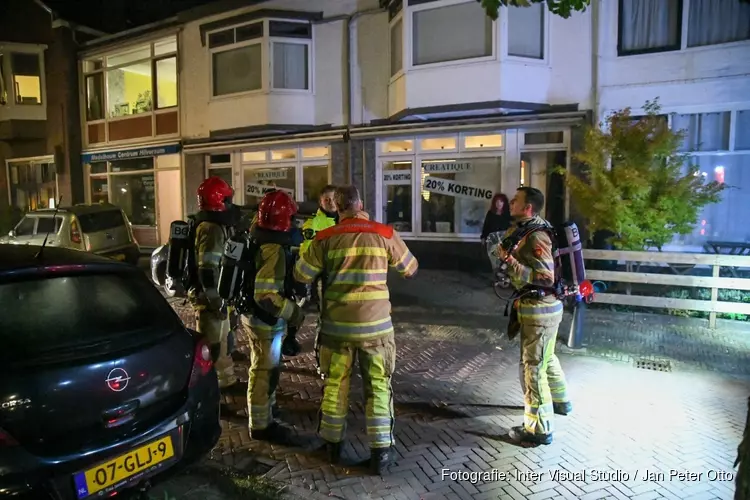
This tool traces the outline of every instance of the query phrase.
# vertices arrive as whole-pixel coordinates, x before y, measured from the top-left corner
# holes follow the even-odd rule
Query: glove
[[[211,356],[212,362],[215,363],[217,362],[221,354],[221,343],[210,344],[209,348]]]
[[[299,355],[301,351],[301,347],[299,343],[296,338],[297,328],[291,327],[287,327],[287,334],[283,341],[281,350],[283,355],[289,357],[293,357]]]

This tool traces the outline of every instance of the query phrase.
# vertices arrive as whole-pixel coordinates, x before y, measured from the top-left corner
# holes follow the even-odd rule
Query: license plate
[[[83,499],[99,493],[104,493],[112,491],[139,477],[143,476],[156,469],[175,456],[172,436],[168,435],[108,461],[74,475],[74,481],[78,498]]]

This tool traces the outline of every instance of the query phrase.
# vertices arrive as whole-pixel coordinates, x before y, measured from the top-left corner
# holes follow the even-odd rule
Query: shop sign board
[[[170,145],[156,146],[133,149],[117,150],[113,151],[85,153],[81,155],[81,160],[83,164],[89,164],[93,162],[104,161],[112,161],[150,157],[173,154],[179,153],[181,148],[180,144],[172,144]]]
[[[265,185],[257,183],[246,183],[246,189],[245,194],[248,196],[254,196],[258,197],[262,196],[269,191],[273,190],[277,190],[285,192],[291,197],[294,198],[294,191],[290,189],[273,186]]]
[[[411,182],[411,170],[394,170],[392,171],[383,171],[383,183],[386,185],[409,185]]]
[[[258,171],[253,173],[252,176],[254,179],[261,180],[270,180],[287,179],[287,169],[276,169],[274,170]]]
[[[473,171],[473,165],[469,162],[449,161],[451,162],[436,162],[422,163],[423,171],[427,173],[456,173],[469,172]]]
[[[450,196],[479,200],[491,200],[494,194],[494,190],[487,188],[482,188],[465,184],[457,181],[429,176],[424,178],[424,189],[430,192]]]

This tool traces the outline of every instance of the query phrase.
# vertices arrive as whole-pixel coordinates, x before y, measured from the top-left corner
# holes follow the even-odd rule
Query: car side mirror
[[[15,238],[16,234],[15,230],[13,229],[9,231],[8,236],[12,238]]]

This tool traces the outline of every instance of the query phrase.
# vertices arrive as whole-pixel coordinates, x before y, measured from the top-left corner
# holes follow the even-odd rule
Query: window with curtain
[[[725,151],[729,149],[730,112],[716,112],[714,113],[688,114],[677,114],[673,116],[672,129],[684,132],[683,144],[680,150],[684,152],[695,151]]]
[[[736,113],[735,134],[735,141],[734,150],[750,150],[750,110],[741,110]]]
[[[413,13],[412,26],[412,65],[418,65],[484,57],[493,55],[493,23],[479,3],[475,1],[418,11]]]
[[[619,55],[672,50],[678,50],[680,46],[682,0],[620,0],[619,11],[619,44],[618,51]]]
[[[745,3],[738,0],[691,0],[689,4],[688,35],[687,47],[695,47],[719,44],[745,40],[750,40],[750,3]]]
[[[213,96],[219,96],[262,89],[262,61],[260,44],[254,44],[243,47],[213,53]]]
[[[284,89],[309,90],[309,45],[302,43],[280,42],[273,42],[273,59],[272,63],[273,67],[273,75],[272,86],[276,89]]]
[[[544,59],[544,4],[537,3],[527,7],[508,7],[508,55],[512,56],[539,59]]]

